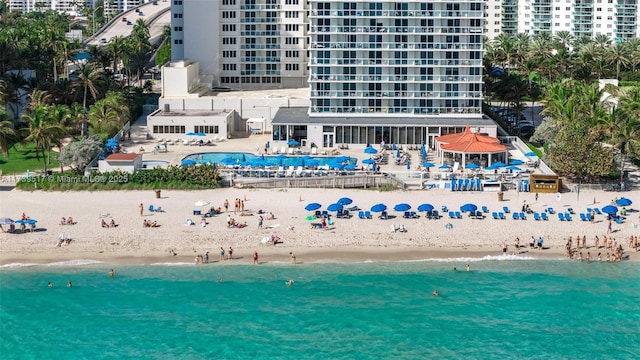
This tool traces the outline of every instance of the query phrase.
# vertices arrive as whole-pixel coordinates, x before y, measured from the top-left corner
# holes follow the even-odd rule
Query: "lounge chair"
[[[441,211],[443,212],[447,212],[448,210],[447,206],[442,205],[444,206],[441,207]]]
[[[514,220],[518,220],[519,218],[519,214],[516,212],[515,211],[512,215],[512,219]]]
[[[419,218],[419,216],[415,211],[411,211],[410,213],[410,217],[413,219],[415,219]]]
[[[336,217],[338,218],[342,218],[343,216],[343,210],[338,210],[336,213]]]
[[[432,218],[437,220],[438,219],[440,218],[439,212],[437,210],[433,210],[432,213]]]
[[[541,218],[539,213],[536,212],[532,215],[534,216],[534,220],[539,221]]]
[[[388,215],[387,211],[382,211],[379,217],[381,219],[387,220],[388,219]]]
[[[601,215],[602,214],[599,208],[594,208],[594,210],[597,215]]]
[[[542,214],[541,212],[541,216],[542,220],[547,221],[548,219],[548,218],[547,214],[543,212]]]
[[[564,215],[566,221],[572,221],[571,214],[567,212]]]
[[[271,150],[271,154],[274,155],[278,153],[278,148],[276,147],[272,147]]]
[[[526,220],[526,216],[524,212],[520,212],[519,215],[520,219],[522,220]]]
[[[548,207],[547,210],[548,213],[550,214],[554,214],[555,212],[553,208],[552,207]]]
[[[498,215],[501,220],[504,220],[505,218],[504,212],[499,212]]]
[[[558,213],[557,216],[560,221],[565,221],[564,214],[565,213]]]
[[[587,221],[587,218],[584,213],[580,213],[579,216],[582,221]]]
[[[567,211],[568,213],[573,215],[574,214],[575,214],[574,210],[572,208],[568,208]]]
[[[492,212],[492,218],[495,219],[499,219],[498,213],[496,212]]]
[[[372,219],[372,216],[370,211],[365,211],[365,217],[368,219]]]
[[[315,213],[315,217],[318,218],[322,217],[322,211],[318,210],[316,210]]]
[[[457,219],[462,219],[462,217],[461,212],[456,211],[455,214]]]
[[[510,211],[508,207],[506,206],[504,206],[503,209],[504,213],[508,214],[509,212],[510,214]]]
[[[455,213],[453,211],[449,211],[448,214],[449,218],[451,219],[455,219]]]
[[[312,147],[311,150],[311,155],[317,155],[318,153],[317,154],[317,149],[316,147]]]
[[[326,218],[330,217],[329,216],[328,212],[329,211],[326,210],[322,211],[321,216],[321,217]]]
[[[349,210],[343,210],[342,217],[347,219],[351,217]]]
[[[482,210],[484,213],[488,213],[489,211],[487,206],[482,206]]]
[[[366,215],[365,215],[364,211],[359,211],[358,213],[358,217],[361,219],[366,219]]]
[[[411,216],[410,211],[405,211],[403,217],[404,218],[411,218]]]

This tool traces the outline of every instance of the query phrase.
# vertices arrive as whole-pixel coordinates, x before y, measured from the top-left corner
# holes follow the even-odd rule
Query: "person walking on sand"
[[[139,209],[140,216],[144,216],[143,215],[144,206],[143,203],[140,203],[139,208]]]
[[[612,232],[612,221],[610,220],[608,221],[607,234],[613,233]]]
[[[256,250],[254,250],[253,255],[253,264],[258,264],[258,254]]]
[[[220,261],[226,260],[225,259],[225,251],[221,246],[220,251]]]
[[[231,246],[230,245],[228,252],[228,258],[229,260],[233,259],[233,250]]]
[[[289,254],[291,258],[291,264],[296,264],[296,256],[292,253],[294,252],[290,252]]]
[[[224,204],[225,212],[228,212],[229,210],[229,203],[228,199],[225,199]]]
[[[261,216],[259,216],[258,221],[258,228],[261,229],[263,228],[263,217]]]

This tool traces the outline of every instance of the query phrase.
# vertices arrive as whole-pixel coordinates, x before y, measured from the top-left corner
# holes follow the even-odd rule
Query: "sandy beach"
[[[455,193],[446,190],[396,191],[321,189],[288,189],[258,190],[227,188],[207,191],[179,191],[163,190],[161,199],[156,199],[154,191],[74,192],[25,192],[16,190],[0,192],[0,214],[18,220],[23,212],[31,218],[38,220],[36,232],[0,233],[1,246],[0,265],[19,263],[47,263],[83,259],[118,264],[141,264],[175,262],[194,263],[195,256],[209,251],[210,262],[218,261],[220,247],[234,249],[234,260],[224,263],[251,263],[253,250],[259,253],[261,262],[289,262],[289,252],[293,252],[301,263],[332,261],[385,261],[463,258],[479,258],[502,255],[502,242],[508,243],[508,254],[513,254],[515,237],[520,237],[519,255],[525,257],[563,258],[565,244],[569,236],[587,236],[588,251],[594,256],[607,249],[594,249],[594,237],[607,234],[606,215],[598,215],[593,223],[580,221],[579,214],[589,207],[602,207],[621,194],[608,192],[563,193],[559,200],[555,194],[540,194],[538,201],[532,193],[505,192],[503,201],[499,203],[496,193],[485,192]],[[386,204],[391,218],[383,221],[373,212],[373,220],[359,219],[356,211],[350,219],[337,219],[325,230],[312,228],[311,221],[304,219],[312,213],[303,209],[310,202],[322,203],[324,209],[342,197],[350,197],[359,209],[368,210],[376,203]],[[427,219],[422,213],[419,219],[404,219],[401,212],[393,212],[393,205],[406,202],[415,210],[421,203],[431,203],[437,210],[446,205],[450,210],[458,210],[465,202],[488,207],[489,211],[482,220],[468,218],[450,219],[446,213],[438,220]],[[535,221],[530,214],[526,220],[513,220],[509,213],[506,220],[494,220],[490,212],[502,210],[503,206],[519,211],[525,201],[536,212],[552,206],[557,212],[573,208],[576,213],[571,222],[562,222],[553,214],[548,221]],[[638,212],[631,212],[623,224],[613,224],[613,236],[625,249],[631,260],[640,259],[639,253],[628,250],[628,237],[640,235]],[[207,209],[222,207],[223,213],[207,219],[207,226],[201,227],[200,216],[192,214],[195,209]],[[230,203],[230,215],[238,222],[247,224],[246,228],[228,228],[223,204],[226,198]],[[544,238],[544,250],[530,250],[528,244],[531,236]],[[264,220],[262,229],[258,228],[258,211],[275,214],[276,220]],[[235,198],[245,201],[245,217],[233,212]],[[261,241],[275,233],[282,239],[276,246]],[[73,239],[69,245],[56,246],[60,233]],[[60,218],[73,216],[75,225],[60,225]],[[113,219],[118,226],[114,228],[101,228],[101,218],[108,223]],[[142,227],[143,220],[156,221],[160,226],[156,228]],[[161,206],[164,213],[148,212],[148,205]],[[636,192],[623,194],[637,204],[640,200]],[[391,232],[391,226],[407,228],[407,232]],[[202,207],[194,206],[201,199],[211,203]],[[143,217],[139,213],[139,203],[144,205]],[[195,225],[187,226],[186,219],[192,219]],[[169,249],[174,249],[178,256],[170,256]]]

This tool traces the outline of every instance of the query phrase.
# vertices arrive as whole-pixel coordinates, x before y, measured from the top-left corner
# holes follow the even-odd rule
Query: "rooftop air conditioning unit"
[[[170,110],[170,104],[164,104],[164,112],[169,112]]]

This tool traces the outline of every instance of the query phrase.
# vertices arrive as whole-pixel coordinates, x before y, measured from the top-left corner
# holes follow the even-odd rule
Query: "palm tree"
[[[91,106],[88,116],[90,125],[90,133],[92,134],[98,135],[104,138],[109,137],[119,129],[120,125],[120,117],[117,110],[110,106],[108,102],[105,99],[97,101],[94,105]]]
[[[71,124],[71,127],[75,129],[84,137],[86,128],[89,123],[88,119],[88,115],[85,108],[83,108],[79,103],[73,103],[69,108],[69,120]]]
[[[64,127],[58,124],[55,124],[51,119],[51,115],[48,107],[43,105],[35,108],[32,113],[23,115],[23,119],[28,123],[28,127],[29,135],[23,140],[26,142],[33,142],[35,145],[36,157],[39,161],[39,153],[42,152],[44,163],[44,169],[46,173],[48,163],[50,162],[50,158],[49,151],[50,151],[52,142],[64,133]]]
[[[561,48],[558,48],[559,51],[564,50],[568,50],[571,48],[574,37],[573,36],[569,31],[564,30],[558,32],[554,35],[554,39],[559,46]]]
[[[114,74],[118,74],[118,65],[122,54],[125,50],[125,39],[121,36],[116,36],[111,39],[107,45],[107,53],[112,57],[113,61],[113,70]]]
[[[53,97],[48,91],[44,90],[35,89],[29,96],[29,103],[26,108],[31,111],[37,107],[43,105],[48,105],[52,103]]]
[[[87,97],[88,93],[91,93],[92,98],[96,101],[99,95],[99,91],[98,91],[100,83],[104,80],[103,73],[102,69],[96,68],[91,62],[86,64],[80,67],[79,81],[78,85],[83,87],[83,106],[86,110],[87,106]]]
[[[15,142],[16,138],[16,132],[13,127],[13,123],[8,113],[1,109],[0,110],[0,151],[4,154],[6,158],[9,158],[9,150]]]
[[[622,66],[631,64],[629,50],[625,43],[619,42],[615,42],[608,50],[606,56],[609,62],[616,65],[616,79],[619,79],[619,74]]]
[[[616,124],[613,140],[614,142],[614,146],[620,153],[622,157],[621,161],[620,176],[620,181],[623,181],[625,163],[629,155],[640,156],[640,123],[637,119],[633,119],[632,117],[623,115],[621,119]]]

